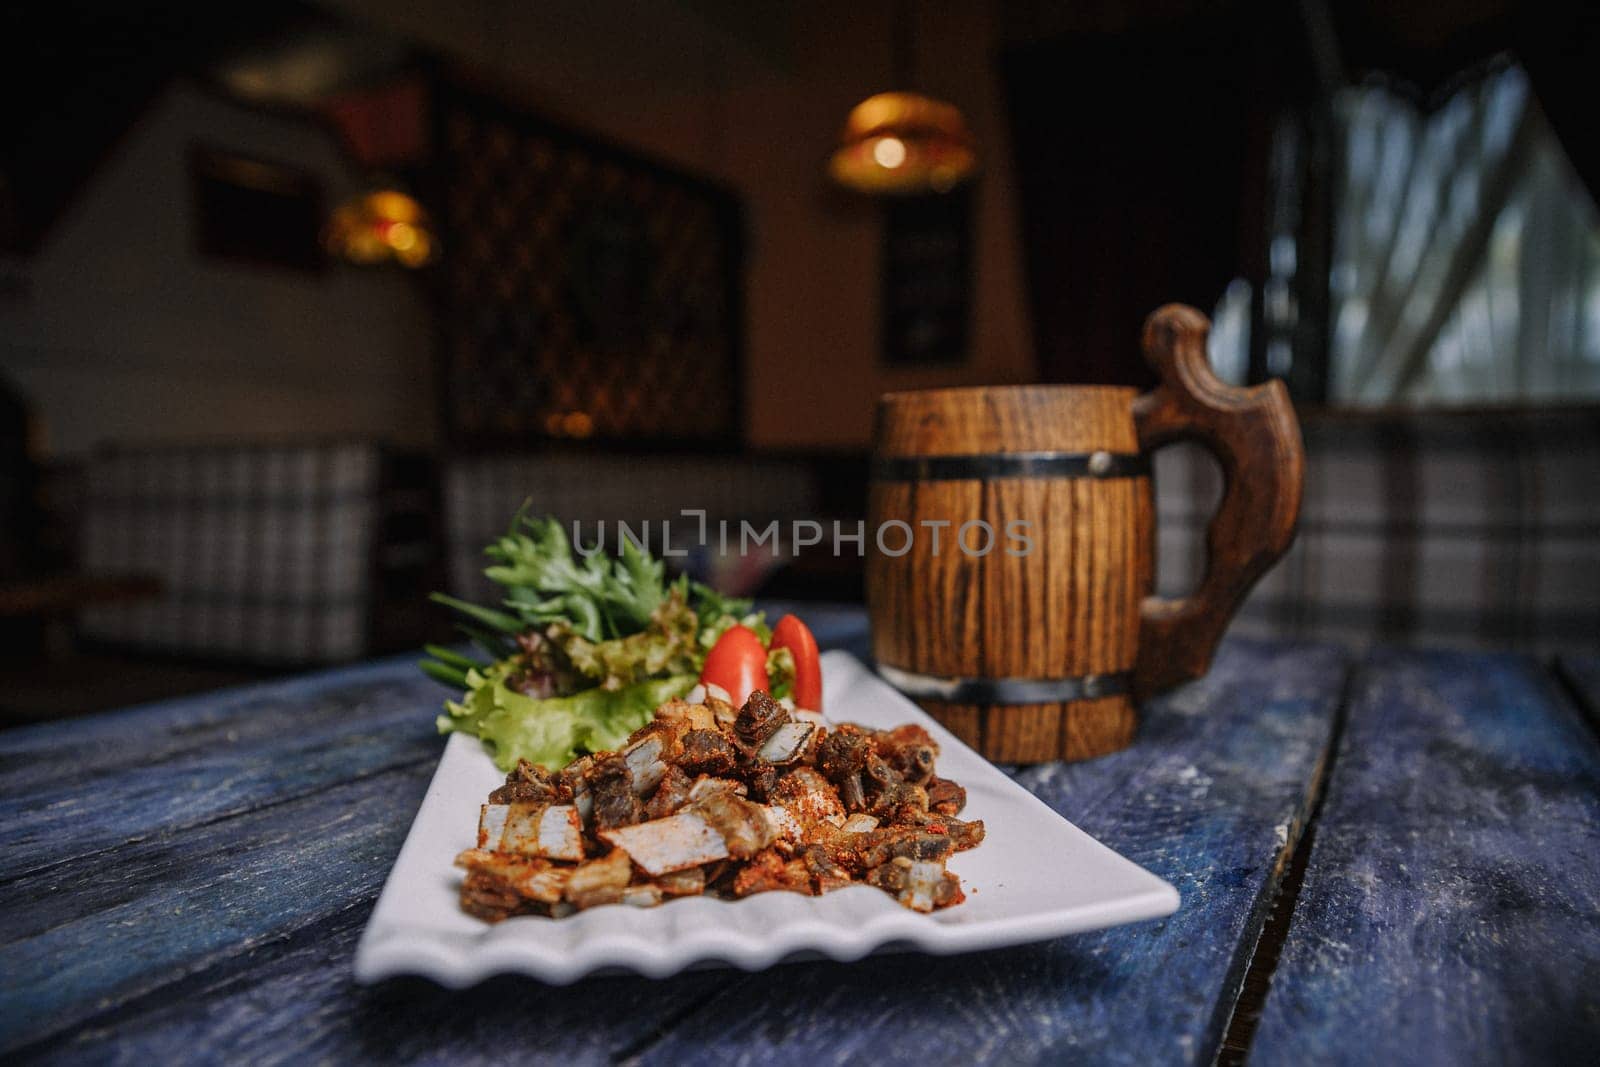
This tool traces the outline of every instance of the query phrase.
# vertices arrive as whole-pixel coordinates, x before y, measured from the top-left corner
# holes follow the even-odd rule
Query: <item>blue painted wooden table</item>
[[[1179,886],[1184,905],[1168,919],[1018,948],[951,958],[887,955],[852,964],[794,963],[760,974],[704,970],[663,982],[616,976],[556,989],[509,977],[456,993],[414,979],[361,988],[351,978],[353,948],[443,748],[432,721],[443,693],[405,657],[0,735],[0,1058],[49,1062],[651,1062],[1038,1062],[1207,1063],[1215,1060],[1485,1063],[1593,1060],[1600,1045],[1600,746],[1582,711],[1600,708],[1598,659],[1565,662],[1556,672],[1514,657],[1384,652],[1353,658],[1336,648],[1230,640],[1207,678],[1150,703],[1135,747],[1090,763],[1016,769],[1017,779],[1084,829]],[[857,608],[806,611],[824,645],[865,652],[865,619]]]

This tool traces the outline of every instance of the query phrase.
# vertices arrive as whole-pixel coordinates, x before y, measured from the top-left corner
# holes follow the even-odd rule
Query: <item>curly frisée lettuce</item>
[[[536,699],[523,695],[504,684],[514,665],[502,662],[466,674],[467,690],[460,702],[446,702],[447,713],[436,720],[441,733],[466,732],[483,739],[499,769],[509,772],[521,757],[547,767],[561,768],[582,753],[618,748],[631,733],[650,721],[658,705],[685,694],[696,684],[696,675],[669,675],[613,690],[591,688],[568,696]]]
[[[726,597],[684,577],[668,583],[663,564],[625,538],[618,557],[576,552],[559,522],[518,513],[508,532],[484,550],[492,563],[483,573],[504,591],[499,604],[481,606],[437,593],[431,598],[459,614],[458,630],[489,658],[487,663],[453,649],[430,645],[420,667],[429,676],[464,693],[438,721],[441,731],[468,732],[484,740],[502,769],[512,768],[520,757],[556,770],[582,753],[615,747],[650,718],[657,705],[692,688],[716,639],[734,625],[746,625],[769,644],[772,632],[748,601]],[[791,691],[794,669],[788,651],[779,649],[768,655],[772,695],[781,699]]]

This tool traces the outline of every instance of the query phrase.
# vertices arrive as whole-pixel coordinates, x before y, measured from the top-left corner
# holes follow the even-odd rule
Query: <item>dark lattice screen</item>
[[[509,110],[476,94],[444,89],[439,96],[440,213],[444,240],[441,345],[445,371],[444,417],[453,445],[491,447],[545,438],[732,444],[740,438],[740,211],[736,197],[719,187]]]

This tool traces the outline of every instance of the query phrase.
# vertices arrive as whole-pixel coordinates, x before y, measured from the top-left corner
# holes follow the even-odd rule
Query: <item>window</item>
[[[1384,84],[1346,89],[1336,102],[1339,147],[1334,202],[1327,389],[1329,402],[1345,406],[1467,405],[1600,397],[1600,218],[1540,111],[1521,68],[1505,65],[1457,91],[1441,108],[1426,114]],[[1248,341],[1248,300],[1231,291],[1219,307],[1213,359],[1238,379]],[[1270,333],[1276,319],[1271,295],[1295,269],[1293,228],[1273,233],[1263,323]],[[1285,372],[1268,359],[1270,373]]]

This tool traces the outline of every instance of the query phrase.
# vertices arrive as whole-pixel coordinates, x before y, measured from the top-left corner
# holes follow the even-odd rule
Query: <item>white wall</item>
[[[146,443],[277,440],[355,435],[417,445],[433,440],[434,414],[428,314],[424,289],[414,276],[331,265],[323,276],[202,257],[195,252],[187,152],[194,143],[299,167],[320,177],[329,206],[358,186],[361,177],[340,154],[333,135],[312,123],[241,108],[187,85],[174,85],[143,117],[54,228],[38,256],[5,264],[9,280],[0,296],[0,366],[35,406],[42,419],[47,453],[58,457],[83,453],[99,442]]]

